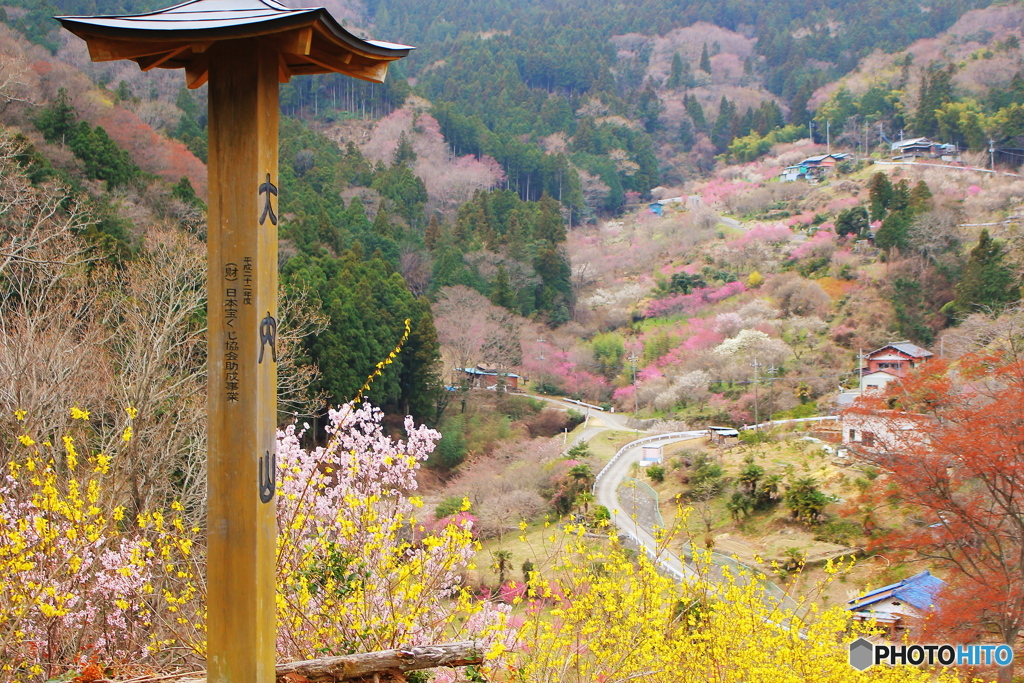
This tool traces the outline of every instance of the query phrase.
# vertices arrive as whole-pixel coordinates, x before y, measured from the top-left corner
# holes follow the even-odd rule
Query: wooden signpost
[[[271,683],[275,678],[275,471],[277,323],[278,167],[278,85],[294,75],[338,72],[365,80],[383,82],[389,63],[407,55],[412,47],[361,39],[348,32],[324,9],[290,9],[272,0],[195,0],[150,14],[119,17],[57,17],[64,27],[86,41],[93,61],[132,59],[143,69],[184,68],[190,89],[209,83],[208,312],[208,369],[207,680],[211,683]]]

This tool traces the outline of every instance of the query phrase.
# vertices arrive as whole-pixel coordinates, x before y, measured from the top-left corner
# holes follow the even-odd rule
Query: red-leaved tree
[[[1015,648],[1024,622],[1024,380],[1024,361],[1011,350],[990,350],[965,356],[952,365],[937,359],[900,383],[893,383],[885,396],[861,398],[846,414],[861,430],[862,445],[858,454],[886,471],[890,490],[898,490],[915,523],[885,534],[876,542],[889,548],[908,550],[945,568],[946,585],[936,598],[934,611],[925,622],[923,637],[946,637],[962,642],[997,639]],[[998,681],[1008,683],[1012,680],[1012,664],[1000,668]]]

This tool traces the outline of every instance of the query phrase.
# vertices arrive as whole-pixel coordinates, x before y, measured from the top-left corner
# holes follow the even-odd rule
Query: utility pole
[[[755,429],[759,431],[759,424],[760,422],[759,417],[758,394],[758,369],[762,366],[755,357],[752,365],[754,372],[755,414]]]
[[[632,352],[628,359],[631,363],[632,367],[632,381],[634,400],[634,420],[638,420],[638,403],[636,379],[636,362],[638,359]],[[637,432],[638,430],[638,423],[637,425]]]
[[[830,121],[828,119],[826,127],[827,148],[827,152],[830,156],[831,154],[830,131]]]
[[[864,373],[863,370],[864,355],[862,349],[858,349],[858,393],[862,395],[864,387],[863,382]]]
[[[990,138],[989,143],[990,164],[990,168],[994,173],[994,140]]]
[[[778,370],[773,364],[769,367],[768,371],[770,386],[769,416],[769,420],[773,425],[774,405],[774,387],[775,375]]]

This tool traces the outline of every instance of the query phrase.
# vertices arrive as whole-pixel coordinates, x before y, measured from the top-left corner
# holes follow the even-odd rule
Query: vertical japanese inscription
[[[247,255],[243,260],[242,275],[242,287],[243,305],[253,305],[253,279],[254,275],[253,266],[253,259]]]
[[[224,322],[226,330],[224,376],[226,397],[229,402],[237,403],[239,399],[239,342],[236,324],[238,320],[238,289],[237,285],[239,270],[236,264],[232,262],[225,265],[224,272],[225,288],[224,311]]]

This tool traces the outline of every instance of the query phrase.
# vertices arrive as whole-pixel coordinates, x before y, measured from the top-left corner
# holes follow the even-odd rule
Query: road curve
[[[643,445],[654,443],[666,444],[698,438],[708,435],[706,430],[696,430],[687,432],[679,432],[643,438],[625,445],[597,476],[594,486],[594,495],[597,503],[606,507],[609,511],[612,524],[622,533],[630,537],[666,571],[680,580],[687,580],[696,576],[695,572],[684,564],[678,556],[664,548],[658,553],[659,543],[650,532],[645,529],[629,514],[621,510],[621,505],[618,499],[618,489],[629,472],[630,467],[641,459]]]

